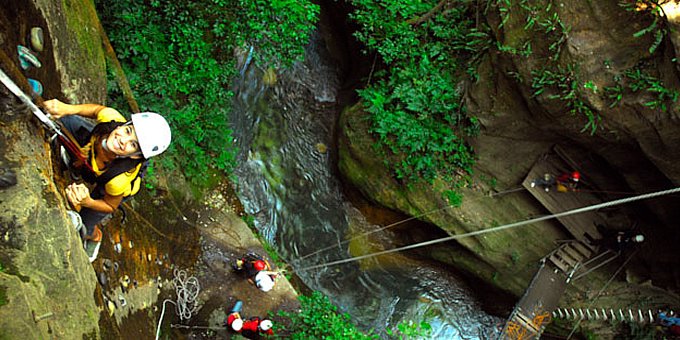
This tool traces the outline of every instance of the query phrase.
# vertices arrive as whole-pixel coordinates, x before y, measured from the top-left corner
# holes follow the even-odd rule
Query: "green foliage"
[[[531,71],[532,77],[532,82],[531,86],[533,91],[532,95],[536,97],[546,92],[548,99],[558,99],[565,102],[571,114],[585,116],[587,120],[587,122],[582,131],[590,130],[590,134],[594,134],[601,119],[579,96],[579,84],[575,65],[569,65],[565,68],[557,66],[555,69],[545,68]]]
[[[518,1],[502,0],[496,0],[495,5],[501,17],[501,22],[499,25],[499,29],[505,26],[511,15],[516,16],[525,16],[525,24],[523,29],[527,31],[536,31],[528,36],[533,37],[540,44],[547,42],[549,51],[553,53],[549,58],[554,61],[558,60],[562,47],[567,40],[570,28],[562,22],[557,12],[553,9],[553,5],[552,1],[536,1],[522,0]],[[528,40],[520,43],[522,47],[521,49],[498,42],[497,45],[499,51],[527,57],[532,53],[531,47],[532,41]]]
[[[604,88],[606,97],[612,101],[609,107],[614,107],[620,103],[624,95],[624,91],[628,90],[634,93],[641,92],[648,94],[648,100],[644,101],[644,106],[654,109],[659,109],[665,113],[668,109],[667,104],[677,102],[680,92],[671,88],[667,88],[661,80],[647,73],[636,67],[626,70],[623,74],[614,76],[615,85]]]
[[[254,216],[249,214],[247,214],[241,217],[241,219],[247,224],[249,228],[254,229],[255,227],[255,223],[254,225],[255,220]]]
[[[336,306],[332,304],[328,298],[316,290],[309,296],[299,296],[302,311],[293,313],[279,311],[278,315],[288,319],[289,323],[284,322],[281,327],[281,331],[277,331],[277,334],[285,334],[285,338],[283,335],[278,335],[279,338],[294,339],[376,339],[379,337],[371,333],[365,334],[360,331],[351,323],[350,316],[346,313],[338,313]]]
[[[624,7],[628,11],[641,13],[641,15],[652,16],[653,20],[649,25],[633,34],[634,37],[639,38],[649,34],[653,35],[654,39],[651,46],[648,49],[648,53],[653,54],[661,44],[668,31],[665,25],[665,20],[660,19],[665,15],[656,1],[644,0],[636,0],[632,2],[619,2],[620,6]]]
[[[515,265],[517,265],[519,262],[521,257],[518,251],[517,250],[513,250],[510,256],[512,264]]]
[[[418,324],[411,321],[406,322],[400,322],[397,326],[397,330],[395,331],[388,329],[387,332],[388,335],[394,338],[403,339],[409,339],[428,338],[432,330],[432,328],[430,324],[426,322],[421,322]]]
[[[465,2],[455,2],[444,8],[434,9],[439,1],[409,1],[391,0],[379,2],[368,0],[352,0],[355,11],[350,15],[362,27],[355,35],[371,51],[377,52],[386,65],[385,70],[374,73],[377,80],[359,93],[365,103],[371,125],[370,130],[378,139],[377,148],[387,156],[385,162],[398,179],[417,181],[423,179],[429,182],[440,175],[445,179],[454,179],[459,172],[469,173],[474,162],[471,148],[465,143],[464,136],[474,136],[478,130],[478,120],[468,116],[462,104],[463,81],[467,73],[475,79],[477,60],[491,43],[486,28],[476,28],[473,20],[474,4]],[[396,155],[397,161],[392,160],[391,155]]]
[[[650,94],[654,98],[647,101],[644,105],[653,109],[660,109],[665,112],[667,109],[667,101],[676,102],[679,94],[678,90],[666,88],[661,80],[649,74],[642,71],[638,68],[634,68],[626,71],[624,74],[626,76],[628,83],[628,88],[633,92],[644,91]]]
[[[665,337],[659,333],[656,326],[652,324],[641,324],[634,322],[625,322],[621,324],[624,329],[622,336],[623,339],[630,340],[660,339]],[[626,333],[625,329],[629,330]]]
[[[169,151],[185,174],[195,184],[201,185],[206,183],[208,168],[215,168],[229,174],[233,166],[235,150],[231,146],[231,133],[227,124],[227,115],[232,94],[228,88],[234,65],[230,62],[218,60],[216,47],[210,43],[210,10],[220,9],[209,6],[200,6],[190,1],[155,0],[151,1],[136,0],[114,1],[102,0],[102,15],[110,38],[123,65],[128,79],[142,110],[161,112],[170,122],[173,132],[173,140]],[[162,157],[161,162],[171,170],[173,166],[168,157]],[[120,97],[120,93],[114,88],[109,94]]]
[[[615,86],[608,87],[604,87],[604,92],[607,99],[611,100],[611,104],[609,106],[611,109],[620,103],[623,97],[623,91],[624,89],[622,85],[617,83]]]
[[[237,46],[254,46],[258,53],[254,58],[261,62],[273,62],[273,66],[290,65],[304,54],[304,46],[309,42],[310,36],[313,31],[321,8],[310,1],[286,0],[233,0],[241,13],[239,19],[231,22],[229,34],[233,34],[236,41]],[[224,38],[226,26],[217,26],[216,30]]]
[[[458,193],[455,191],[449,190],[445,190],[443,193],[444,198],[448,201],[449,205],[453,207],[460,207],[462,203],[462,195]]]
[[[6,305],[8,302],[6,290],[6,287],[0,286],[0,307]]]
[[[235,151],[228,123],[228,117],[233,93],[229,89],[231,80],[236,74],[232,53],[236,46],[256,45],[261,58],[274,63],[282,62],[289,63],[301,54],[313,25],[311,13],[317,13],[319,8],[306,2],[215,0],[208,2],[185,0],[97,0],[101,18],[142,111],[154,111],[162,113],[169,121],[173,132],[173,140],[166,157],[159,158],[162,166],[170,170],[180,168],[194,185],[208,186],[208,173],[220,172],[227,175],[233,170]],[[109,80],[110,95],[120,109],[125,107],[120,90]],[[309,9],[309,13],[302,13],[301,9]]]

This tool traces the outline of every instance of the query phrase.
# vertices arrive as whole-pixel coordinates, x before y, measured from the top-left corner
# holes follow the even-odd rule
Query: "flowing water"
[[[260,232],[294,268],[306,285],[325,294],[364,329],[373,329],[383,335],[386,328],[393,328],[402,320],[426,321],[434,327],[432,338],[449,339],[489,339],[500,320],[483,312],[473,294],[459,278],[431,263],[397,254],[313,270],[299,270],[305,267],[382,249],[392,244],[390,233],[377,233],[348,242],[343,241],[378,228],[367,221],[344,196],[337,178],[332,157],[334,150],[333,132],[338,112],[336,96],[340,78],[319,36],[315,36],[308,47],[304,62],[279,75],[276,85],[268,86],[261,81],[263,72],[251,63],[246,65],[235,87],[235,105],[231,119],[236,141],[240,149],[237,192],[247,212],[255,216],[255,224]],[[331,245],[338,246],[300,260],[304,256]]]

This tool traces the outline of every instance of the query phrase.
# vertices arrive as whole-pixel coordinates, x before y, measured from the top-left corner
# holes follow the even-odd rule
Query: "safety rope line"
[[[297,271],[304,271],[351,262],[395,252],[417,248],[440,243],[452,240],[494,232],[534,223],[546,220],[585,212],[622,204],[680,192],[680,187],[677,188],[649,193],[588,206],[554,214],[540,217],[481,230],[455,235],[396,248],[330,262],[321,264],[314,265],[297,269]]]
[[[168,302],[173,303],[176,307],[176,312],[182,321],[189,320],[198,307],[196,303],[196,299],[200,291],[200,286],[197,278],[193,276],[188,276],[185,270],[176,269],[173,271],[174,277],[172,282],[175,287],[175,291],[177,296],[177,302],[167,299],[163,301],[162,310],[157,327],[156,336],[156,340],[158,340],[160,333],[160,329],[165,312],[166,303]]]
[[[587,308],[590,309],[596,301],[613,280],[634,256],[639,250],[635,250],[621,265],[605,284],[603,286],[595,297],[591,301]],[[576,323],[569,334],[567,340],[571,339],[572,336],[575,332],[580,324],[585,318],[580,318]]]
[[[380,228],[370,231],[361,234],[333,245],[328,246],[315,251],[309,254],[301,256],[295,260],[296,262],[320,253],[337,247],[339,248],[343,245],[352,241],[359,238],[367,236],[371,234],[385,230],[415,219],[419,219],[422,217],[427,216],[440,211],[452,208],[457,208],[458,206],[453,205],[449,205],[444,207],[428,211],[419,215],[414,216],[401,220]],[[526,190],[524,187],[517,187],[519,188],[510,189],[500,192],[491,194],[490,197],[500,196],[505,194],[519,191]],[[468,202],[474,202],[482,199],[483,198],[477,198]]]

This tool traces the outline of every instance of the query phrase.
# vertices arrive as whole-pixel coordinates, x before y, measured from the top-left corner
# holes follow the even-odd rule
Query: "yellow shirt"
[[[136,194],[139,189],[141,180],[135,181],[134,185],[131,185],[132,181],[136,179],[142,165],[140,162],[135,168],[130,171],[122,173],[113,178],[106,183],[105,188],[106,193],[112,196],[118,196],[122,195],[125,197]],[[113,121],[126,123],[126,119],[117,111],[110,108],[102,109],[97,115],[96,120],[97,123],[109,122]],[[95,173],[98,176],[102,175],[107,169],[101,170],[98,167],[93,151],[90,162]],[[91,139],[89,144],[93,144],[93,139]]]

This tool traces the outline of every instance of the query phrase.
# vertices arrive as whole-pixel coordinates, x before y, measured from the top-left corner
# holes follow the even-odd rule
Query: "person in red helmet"
[[[570,173],[564,173],[556,178],[557,186],[557,191],[560,192],[576,191],[577,186],[579,183],[581,176],[578,171],[574,171]]]
[[[249,282],[255,285],[262,291],[267,292],[273,288],[278,277],[278,272],[271,271],[271,267],[268,261],[258,254],[253,253],[249,253],[234,262],[233,269],[238,272],[245,272]]]
[[[252,317],[243,321],[241,333],[243,336],[252,339],[258,339],[260,335],[274,335],[273,328],[272,330],[273,325],[272,321],[268,319],[261,319],[258,317]]]
[[[243,303],[238,299],[234,306],[231,310],[227,318],[226,325],[234,331],[240,333],[243,327],[243,320],[241,317],[240,312],[242,308]]]

